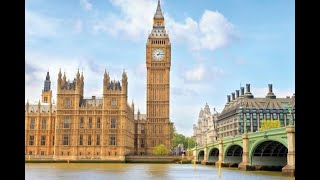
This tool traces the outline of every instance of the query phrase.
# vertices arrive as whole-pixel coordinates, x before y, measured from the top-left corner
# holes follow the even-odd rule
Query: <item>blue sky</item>
[[[254,0],[174,0],[161,0],[161,5],[172,46],[170,117],[179,132],[189,136],[192,134],[192,126],[197,120],[199,111],[207,102],[212,110],[222,111],[228,95],[248,83],[251,83],[251,91],[255,97],[264,97],[267,93],[268,84],[272,83],[275,94],[279,97],[291,96],[295,90],[295,18],[295,5],[293,0],[270,0],[266,1]],[[26,18],[25,61],[26,68],[25,91],[26,100],[34,102],[40,99],[46,72],[50,70],[53,91],[55,100],[57,75],[60,67],[65,72],[68,79],[73,79],[78,68],[84,73],[85,81],[85,97],[97,96],[102,98],[102,84],[104,68],[108,70],[112,79],[120,80],[123,69],[128,73],[129,87],[129,102],[134,101],[135,105],[142,113],[146,113],[146,83],[145,46],[148,34],[152,28],[152,19],[156,9],[157,0],[50,0],[26,0],[25,14]]]

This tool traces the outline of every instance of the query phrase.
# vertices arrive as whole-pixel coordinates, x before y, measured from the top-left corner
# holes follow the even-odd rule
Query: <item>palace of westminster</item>
[[[146,45],[146,57],[147,79],[146,85],[147,97],[146,104],[147,110],[146,114],[135,113],[134,103],[128,104],[128,78],[126,72],[123,72],[121,81],[112,81],[107,70],[104,74],[103,83],[103,98],[97,98],[93,96],[89,99],[84,99],[84,75],[78,71],[74,79],[71,83],[60,70],[58,74],[56,104],[53,103],[50,77],[49,72],[47,72],[41,99],[38,104],[30,104],[27,102],[25,106],[25,155],[50,156],[57,160],[62,159],[70,159],[95,158],[109,160],[123,160],[126,155],[148,155],[153,154],[153,150],[155,146],[162,144],[169,148],[170,146],[170,131],[173,124],[169,119],[170,70],[171,62],[171,44],[165,28],[165,23],[159,2],[153,20],[153,28],[148,38]]]

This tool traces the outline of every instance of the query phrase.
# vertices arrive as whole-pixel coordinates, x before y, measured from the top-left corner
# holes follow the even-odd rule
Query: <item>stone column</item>
[[[193,155],[194,159],[193,160],[197,162],[198,158],[197,157],[197,151],[196,149],[193,151]]]
[[[246,133],[242,134],[243,148],[242,158],[242,162],[239,164],[238,168],[241,170],[254,170],[254,169],[251,165],[250,167],[249,158],[250,158],[249,155],[249,142],[248,135],[249,134]]]
[[[282,168],[282,175],[287,176],[295,176],[295,126],[291,125],[289,126],[287,126],[286,131],[287,135],[288,147],[287,161],[287,165],[286,166]]]
[[[217,166],[218,168],[220,163],[222,168],[223,162],[223,141],[224,140],[220,139],[218,141],[219,145],[218,143],[219,155],[218,160],[215,164],[216,168]]]

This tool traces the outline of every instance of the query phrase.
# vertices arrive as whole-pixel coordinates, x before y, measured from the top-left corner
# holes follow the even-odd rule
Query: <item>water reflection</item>
[[[136,180],[141,179],[167,179],[171,180],[190,179],[200,179],[209,180],[216,179],[227,180],[231,179],[242,180],[267,180],[271,179],[284,180],[294,180],[295,178],[290,178],[281,176],[281,172],[255,171],[241,171],[236,168],[223,168],[221,178],[218,178],[218,172],[216,168],[212,166],[197,165],[196,170],[194,170],[193,164],[123,164],[119,163],[117,164],[99,163],[95,164],[91,163],[86,164],[84,163],[47,163],[49,164],[43,163],[38,164],[30,163],[25,164],[26,179],[35,180],[39,179],[43,180],[50,179],[85,179],[116,179],[132,179]]]

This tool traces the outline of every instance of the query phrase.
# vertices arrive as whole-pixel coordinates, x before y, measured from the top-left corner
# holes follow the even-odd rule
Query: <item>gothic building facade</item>
[[[207,143],[213,143],[213,141],[217,139],[217,129],[216,127],[217,123],[217,118],[219,114],[214,108],[213,112],[212,113],[209,106],[206,102],[206,104],[203,110],[202,107],[199,113],[197,124],[194,124],[193,127],[193,137],[198,145],[201,146],[206,144]]]
[[[57,104],[52,103],[52,92],[50,88],[50,77],[48,72],[42,94],[42,101],[35,105],[31,105],[27,102],[25,120],[26,124],[25,128],[26,132],[25,141],[26,154],[31,155],[52,155],[56,159],[70,159],[93,158],[99,158],[104,157],[108,159],[123,157],[134,152],[134,104],[129,105],[127,100],[128,84],[127,74],[123,72],[121,81],[110,81],[109,73],[105,72],[103,82],[103,97],[99,98],[93,97],[86,100],[83,95],[84,89],[84,76],[77,72],[76,76],[72,82],[68,81],[65,74],[62,76],[61,70],[58,75],[57,86]]]
[[[159,0],[157,9],[153,19],[153,28],[148,38],[146,45],[146,67],[147,71],[146,104],[147,110],[146,114],[135,113],[134,104],[128,104],[128,78],[126,72],[123,72],[121,81],[110,80],[109,72],[104,72],[103,83],[103,91],[102,98],[84,98],[84,76],[78,71],[75,78],[70,82],[65,75],[59,71],[57,83],[57,103],[53,103],[50,76],[48,71],[45,81],[41,101],[36,104],[30,104],[28,101],[25,106],[25,154],[32,156],[52,157],[55,159],[92,159],[123,160],[126,155],[144,155],[153,154],[153,150],[155,146],[163,144],[170,149],[170,132],[172,124],[169,119],[169,114],[171,50],[171,44],[165,28],[164,18],[161,9]]]

